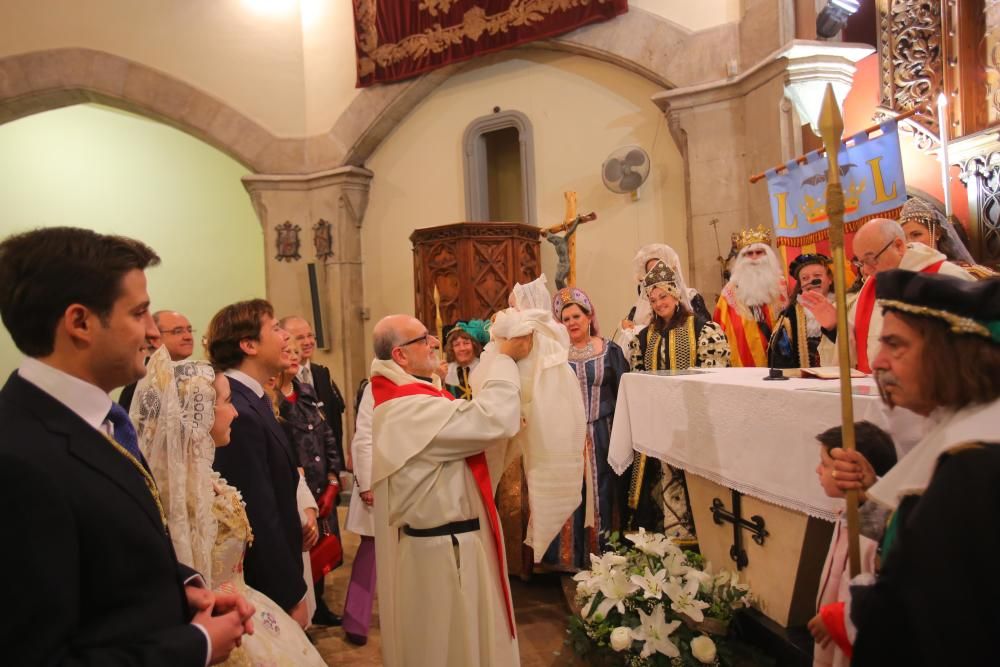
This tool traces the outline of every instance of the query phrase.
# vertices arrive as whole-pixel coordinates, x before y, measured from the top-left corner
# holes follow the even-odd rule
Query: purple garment
[[[366,638],[369,634],[376,581],[375,556],[375,547],[374,538],[370,536],[361,536],[361,541],[353,562],[352,571],[346,598],[343,616],[343,630],[348,633]]]

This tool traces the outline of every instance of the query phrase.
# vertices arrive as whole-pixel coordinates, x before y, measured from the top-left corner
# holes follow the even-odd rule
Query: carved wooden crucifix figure
[[[564,193],[566,200],[566,211],[564,223],[540,230],[542,237],[552,243],[556,252],[558,261],[555,281],[558,290],[576,283],[575,258],[575,233],[578,225],[597,219],[597,215],[593,212],[583,215],[576,215],[576,192],[568,191]],[[564,236],[557,236],[561,232],[565,232]]]

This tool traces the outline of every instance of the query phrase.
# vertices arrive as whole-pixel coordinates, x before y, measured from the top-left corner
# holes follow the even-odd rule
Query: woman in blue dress
[[[588,423],[587,433],[583,447],[585,459],[583,487],[583,503],[566,523],[543,557],[543,563],[551,570],[573,572],[590,567],[589,554],[601,552],[606,545],[609,535],[619,527],[624,490],[622,479],[617,476],[608,464],[608,454],[613,415],[621,376],[629,370],[623,351],[617,344],[600,336],[596,312],[588,295],[580,288],[571,287],[558,290],[553,300],[553,315],[568,329],[570,340],[568,361],[578,377]]]

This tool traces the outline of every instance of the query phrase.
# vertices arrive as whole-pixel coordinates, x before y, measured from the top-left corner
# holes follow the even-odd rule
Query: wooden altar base
[[[746,555],[746,566],[739,570],[741,583],[749,583],[758,609],[766,616],[784,628],[805,625],[816,612],[816,597],[819,580],[832,533],[834,524],[748,496],[742,495],[739,499],[741,517],[748,522],[755,516],[762,517],[767,534],[762,546],[753,540],[751,532],[741,528],[742,547]],[[713,500],[718,499],[727,511],[733,509],[733,491],[693,473],[686,473],[687,486],[701,553],[718,569],[736,569],[736,563],[730,554],[734,543],[734,525],[728,522],[716,523],[712,510]]]

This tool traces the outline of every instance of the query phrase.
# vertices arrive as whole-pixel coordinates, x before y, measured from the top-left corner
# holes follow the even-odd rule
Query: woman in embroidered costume
[[[729,365],[730,349],[723,329],[703,313],[692,312],[682,275],[658,260],[643,279],[644,292],[653,312],[651,323],[638,335],[634,371],[680,370],[696,367],[725,367]],[[643,527],[648,530],[662,531],[682,544],[695,544],[696,539],[682,471],[663,464],[663,472],[659,461],[640,454],[633,462],[627,498],[625,528],[633,530]],[[656,499],[662,494],[664,501],[662,508]]]
[[[472,372],[478,365],[483,346],[489,342],[489,322],[482,320],[458,321],[445,335],[444,348],[447,361],[440,366],[439,373],[447,390],[456,398],[471,400],[472,392],[469,380]]]
[[[778,319],[768,347],[768,356],[771,368],[798,368],[821,366],[819,348],[823,333],[821,325],[809,309],[799,302],[799,296],[804,292],[813,292],[823,295],[831,305],[834,298],[831,259],[821,254],[800,254],[791,262],[789,274],[797,283],[788,307],[784,309]]]
[[[255,607],[254,634],[244,636],[242,646],[234,650],[225,665],[303,665],[320,667],[325,664],[299,625],[274,602],[245,584],[242,572],[243,555],[253,536],[240,493],[211,469],[216,446],[228,445],[231,423],[237,415],[229,399],[230,393],[228,382],[205,362],[188,361],[173,363],[165,347],[161,347],[150,359],[146,376],[139,382],[132,405],[131,417],[136,424],[140,447],[158,484],[178,560],[199,571],[211,589],[239,592]]]
[[[553,315],[568,329],[570,341],[568,360],[579,381],[587,420],[583,490],[584,502],[570,518],[545,553],[542,562],[552,570],[575,571],[588,567],[590,554],[603,552],[610,533],[619,528],[621,481],[607,463],[612,422],[620,379],[629,369],[621,348],[610,340],[600,337],[596,312],[587,294],[578,288],[571,287],[558,290],[553,299]]]
[[[913,196],[903,205],[898,221],[904,230],[906,243],[919,242],[944,254],[948,260],[960,266],[976,279],[980,280],[997,276],[996,272],[989,268],[976,263],[959,236],[953,224],[939,211],[929,203],[919,197]]]

